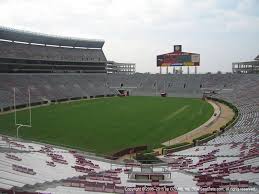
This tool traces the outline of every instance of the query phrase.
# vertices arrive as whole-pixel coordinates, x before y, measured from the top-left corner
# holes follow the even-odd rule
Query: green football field
[[[160,97],[113,97],[111,98],[104,98],[52,105],[32,109],[32,128],[20,128],[20,137],[55,144],[75,147],[100,154],[110,154],[128,147],[143,145],[154,146],[181,135],[199,126],[208,120],[213,115],[213,107],[206,102],[200,99],[176,98],[168,97],[164,98]],[[14,124],[14,113],[8,113],[10,114],[0,115],[0,133],[15,136],[16,132]],[[28,124],[29,116],[29,110],[17,111],[17,117],[18,123]]]

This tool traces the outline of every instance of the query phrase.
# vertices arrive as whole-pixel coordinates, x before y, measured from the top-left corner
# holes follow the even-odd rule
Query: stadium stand
[[[9,42],[0,42],[1,53],[1,57],[4,58],[16,58],[20,59],[39,60],[44,60],[63,61],[80,62],[89,61],[93,62],[106,61],[106,59],[101,49],[77,49],[69,48],[57,47],[45,46],[28,44],[16,43],[16,44]]]
[[[70,72],[105,73],[107,61],[102,49],[104,41],[98,40],[86,40],[52,36],[43,34],[39,34],[11,29],[0,27],[0,72],[50,72]]]

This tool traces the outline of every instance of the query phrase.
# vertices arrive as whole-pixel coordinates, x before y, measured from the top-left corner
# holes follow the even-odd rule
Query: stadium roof
[[[74,47],[95,48],[102,48],[104,44],[104,40],[86,39],[68,37],[58,36],[39,33],[29,32],[31,31],[18,30],[10,28],[2,27],[0,25],[0,39],[7,40],[22,42],[30,43],[45,44],[50,45],[67,46]]]

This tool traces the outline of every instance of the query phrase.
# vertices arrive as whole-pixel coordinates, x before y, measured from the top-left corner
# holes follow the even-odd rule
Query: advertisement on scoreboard
[[[179,52],[172,52],[174,53],[170,53],[159,55],[157,57],[157,64],[158,68],[160,66],[199,66],[200,64],[200,55],[195,53]]]

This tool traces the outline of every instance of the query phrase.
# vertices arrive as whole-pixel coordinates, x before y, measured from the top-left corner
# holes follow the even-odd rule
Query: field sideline
[[[213,107],[205,101],[200,99],[178,98],[166,97],[168,98],[154,97],[115,97],[111,98],[104,98],[51,105],[32,109],[32,128],[21,128],[20,133],[20,137],[55,144],[59,144],[77,147],[83,150],[94,152],[100,154],[110,154],[125,148],[140,145],[154,146],[173,138],[177,137],[188,132],[206,122],[213,114]],[[14,113],[9,113],[4,115],[0,115],[0,133],[15,136],[16,132],[14,125]],[[28,110],[22,110],[17,113],[17,122],[24,123],[28,122]]]

